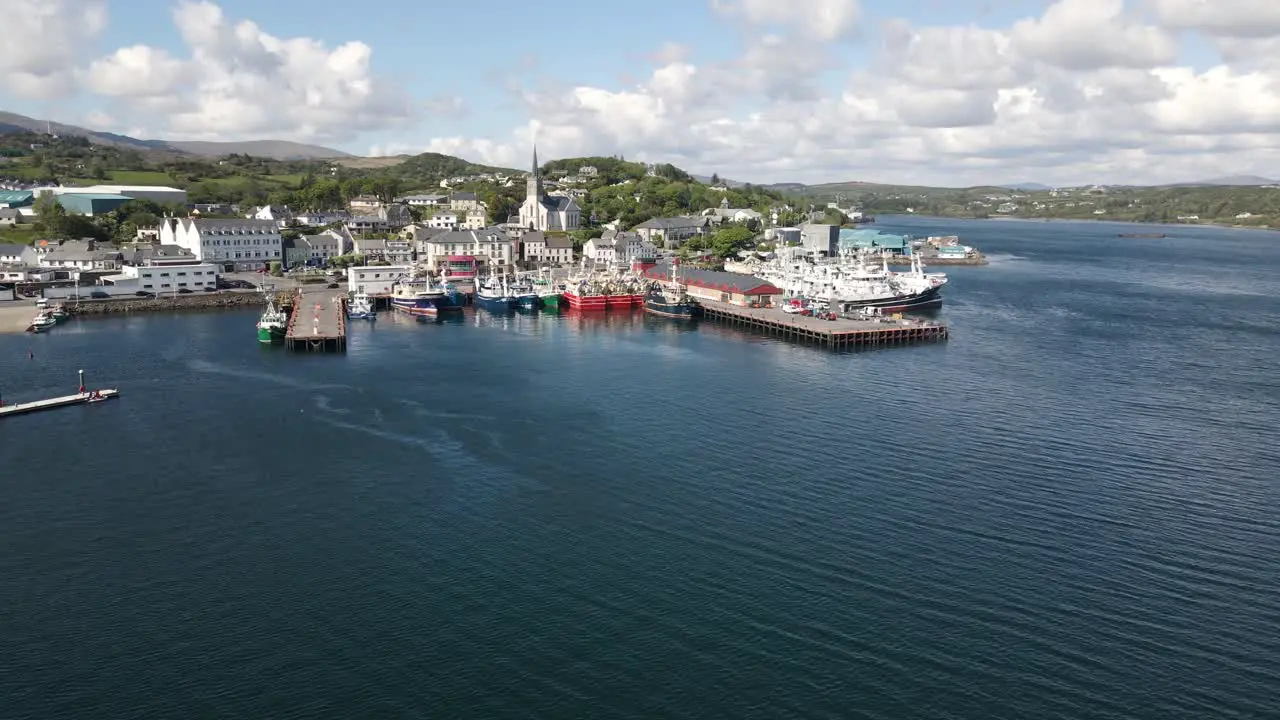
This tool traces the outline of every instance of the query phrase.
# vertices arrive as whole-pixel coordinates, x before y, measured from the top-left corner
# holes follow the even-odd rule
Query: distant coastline
[[[1218,222],[1168,223],[1098,218],[1051,218],[1007,216],[1005,215],[982,218],[961,216],[931,215],[920,213],[900,214],[883,214],[878,217],[887,218],[901,218],[922,217],[950,220],[973,220],[1009,222],[1064,223],[1084,222],[1121,224],[1145,227],[1184,228],[1209,227],[1221,229],[1250,230],[1273,232],[1280,231],[1280,227],[1253,225],[1230,224]]]

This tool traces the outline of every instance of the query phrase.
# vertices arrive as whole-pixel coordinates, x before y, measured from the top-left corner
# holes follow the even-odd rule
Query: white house
[[[34,263],[35,258],[35,254],[31,246],[26,245],[8,244],[0,244],[0,264],[21,264]]]
[[[283,261],[281,233],[275,222],[264,220],[167,218],[161,224],[160,243],[180,246],[194,254],[199,261],[218,264],[226,271],[253,271],[265,269],[271,261]]]
[[[618,257],[614,238],[606,238],[602,237],[588,240],[583,247],[583,251],[584,257],[597,263],[604,264],[613,263]]]
[[[615,247],[615,254],[618,260],[629,263],[639,260],[651,260],[656,258],[658,254],[655,245],[636,232],[617,232],[614,237]]]
[[[580,225],[580,207],[573,198],[561,196],[549,196],[544,191],[535,148],[534,150],[532,171],[526,183],[526,198],[519,210],[519,223],[521,227],[531,230],[552,231],[570,231],[578,229]]]
[[[556,264],[567,265],[574,262],[574,252],[572,239],[568,236],[556,234],[546,237],[546,246],[543,252],[543,261]]]
[[[459,218],[457,213],[453,211],[443,211],[437,213],[426,219],[426,225],[432,228],[451,229],[457,229],[459,222]]]
[[[447,206],[451,203],[448,195],[438,194],[419,194],[405,196],[397,199],[397,202],[402,202],[415,207],[432,207]]]
[[[343,211],[312,211],[297,215],[293,218],[301,225],[314,226],[323,226],[335,223],[344,222],[350,218],[350,213]]]
[[[641,237],[657,246],[672,249],[678,248],[687,240],[696,235],[705,234],[709,224],[709,219],[704,217],[669,217],[665,218],[653,218],[641,223],[633,228]]]
[[[259,208],[253,213],[250,219],[273,221],[281,228],[286,227],[290,221],[294,219],[294,215],[287,207],[281,206],[266,205]]]
[[[378,197],[370,195],[359,195],[349,202],[350,209],[354,212],[367,212],[376,210],[382,207],[384,203]]]
[[[346,239],[344,235],[333,230],[327,230],[315,235],[305,235],[294,239],[292,251],[286,251],[288,263],[290,267],[309,263],[315,265],[324,263],[332,258],[344,254]]]
[[[526,262],[542,262],[545,258],[545,253],[547,246],[547,239],[544,233],[540,231],[529,231],[522,234],[519,239],[521,251],[521,259]]]
[[[40,264],[47,267],[81,270],[111,270],[120,269],[122,262],[122,254],[119,248],[112,245],[98,243],[92,240],[67,240],[39,258]]]
[[[369,214],[367,215],[354,215],[347,220],[345,224],[346,229],[353,233],[382,232],[389,228],[387,220],[379,214]]]
[[[355,293],[362,292],[374,296],[390,294],[396,281],[410,276],[414,267],[410,265],[387,265],[383,266],[360,266],[348,268],[347,272],[348,280],[348,291]]]
[[[516,256],[515,241],[495,226],[476,230],[462,230],[444,233],[430,237],[423,241],[419,241],[419,260],[427,262],[430,266],[435,267],[450,256],[468,255],[477,258],[478,264],[490,264],[500,266],[513,264]]]
[[[468,210],[462,223],[463,229],[479,229],[484,228],[487,224],[487,213],[485,209],[481,208]]]

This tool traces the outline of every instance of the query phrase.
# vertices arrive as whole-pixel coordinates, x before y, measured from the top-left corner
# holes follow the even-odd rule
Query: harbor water
[[[1168,238],[1116,238],[1149,226],[880,218],[882,230],[958,235],[990,256],[990,266],[946,268],[947,344],[839,354],[718,327],[643,317],[463,313],[458,321],[429,325],[383,313],[376,323],[353,322],[346,354],[291,354],[255,341],[256,312],[108,317],[74,321],[43,335],[0,335],[0,390],[6,403],[72,393],[81,367],[92,387],[120,387],[121,399],[0,421],[0,718],[152,717],[303,718],[1058,718],[1074,720],[1262,717],[1280,706],[1280,379],[1280,234],[1205,228],[1154,228]]]

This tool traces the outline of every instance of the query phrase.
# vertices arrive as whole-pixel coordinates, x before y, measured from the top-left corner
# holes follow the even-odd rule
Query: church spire
[[[543,190],[540,170],[537,158],[536,143],[533,148],[533,156],[531,173],[527,181],[526,198],[526,202],[531,201],[535,206],[541,203],[543,198]]]

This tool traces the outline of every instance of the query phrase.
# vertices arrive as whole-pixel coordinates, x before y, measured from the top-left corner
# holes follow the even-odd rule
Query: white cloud
[[[86,75],[86,84],[98,94],[127,97],[154,97],[172,92],[187,82],[190,68],[189,64],[172,57],[165,51],[143,45],[120,48],[114,54],[92,61]]]
[[[800,30],[804,37],[819,41],[826,41],[849,36],[856,28],[861,15],[859,0],[792,0],[785,2],[778,0],[710,0],[711,8],[724,16],[737,18],[754,27],[790,28]]]
[[[855,180],[961,184],[1033,179],[1045,182],[1155,182],[1240,173],[1275,174],[1280,162],[1280,62],[1266,69],[1222,49],[1222,63],[1200,72],[1180,62],[1176,32],[1193,30],[1208,38],[1224,37],[1244,13],[1257,23],[1268,23],[1273,4],[1226,3],[1222,13],[1236,20],[1202,18],[1199,24],[1169,24],[1158,8],[1149,8],[1162,24],[1152,25],[1140,18],[1141,0],[1061,0],[1039,14],[1000,28],[968,26],[917,27],[900,20],[883,24],[878,57],[866,68],[845,68],[846,87],[836,92],[823,79],[836,45],[854,25],[799,43],[771,35],[766,42],[750,42],[734,60],[693,64],[686,54],[665,53],[648,79],[627,88],[582,87],[525,93],[524,99],[531,121],[514,129],[508,140],[453,138],[429,140],[425,148],[522,168],[535,129],[544,155],[620,154],[758,182]],[[807,17],[796,3],[710,1],[713,7],[754,27],[807,32],[793,18]],[[1280,43],[1279,30],[1249,36],[1253,43]],[[1189,0],[1166,0],[1166,11],[1180,3],[1186,11]]]
[[[191,56],[177,59],[163,50],[141,45],[123,48],[90,64],[84,78],[89,89],[102,95],[130,98],[129,104],[117,110],[166,118],[165,124],[151,131],[167,137],[194,139],[285,137],[305,141],[341,141],[367,130],[388,127],[414,114],[410,98],[371,72],[371,47],[354,40],[333,48],[311,38],[282,38],[269,34],[250,21],[233,22],[212,2],[181,0],[173,11],[174,23]],[[456,103],[441,105],[436,100],[435,111],[459,113],[464,108]]]
[[[1173,61],[1177,55],[1177,47],[1173,38],[1161,28],[1145,25],[1126,15],[1124,0],[1060,0],[1047,9],[1041,18],[1020,20],[1012,28],[1013,43],[1027,57],[1064,68],[1078,71],[1117,67],[1148,68]]]
[[[107,26],[107,11],[105,0],[42,0],[35,2],[20,0],[0,0],[0,17],[5,18],[0,30],[0,73],[4,78],[5,89],[20,97],[34,99],[52,99],[70,94],[76,88],[77,74],[75,70],[85,49],[90,46]]]
[[[898,19],[866,26],[855,2],[836,0],[709,0],[716,23],[704,32],[727,34],[742,43],[731,55],[703,60],[713,41],[695,48],[657,41],[640,80],[616,84],[583,84],[570,74],[561,85],[513,89],[512,127],[496,134],[435,133],[421,126],[416,141],[405,118],[430,118],[432,129],[471,112],[463,98],[444,93],[410,98],[372,72],[370,47],[359,41],[333,47],[312,39],[275,37],[250,21],[234,21],[209,2],[180,2],[173,17],[186,50],[172,55],[148,46],[124,47],[85,65],[77,53],[101,32],[105,15],[77,24],[39,20],[101,6],[89,0],[51,0],[28,6],[22,52],[0,44],[0,66],[49,90],[83,83],[105,97],[91,125],[124,129],[159,123],[150,134],[215,139],[267,137],[334,142],[374,129],[394,129],[370,154],[435,151],[497,165],[524,168],[535,136],[542,157],[600,154],[679,164],[691,171],[759,182],[861,180],[929,184],[971,184],[1019,180],[1148,182],[1233,174],[1275,175],[1280,164],[1280,2],[1149,0],[1065,0],[1002,27],[976,24],[923,26]],[[495,116],[490,108],[476,108],[474,115]]]
[[[1170,28],[1201,31],[1209,35],[1236,38],[1266,38],[1280,34],[1280,3],[1275,0],[1148,0],[1151,8],[1161,24]]]

